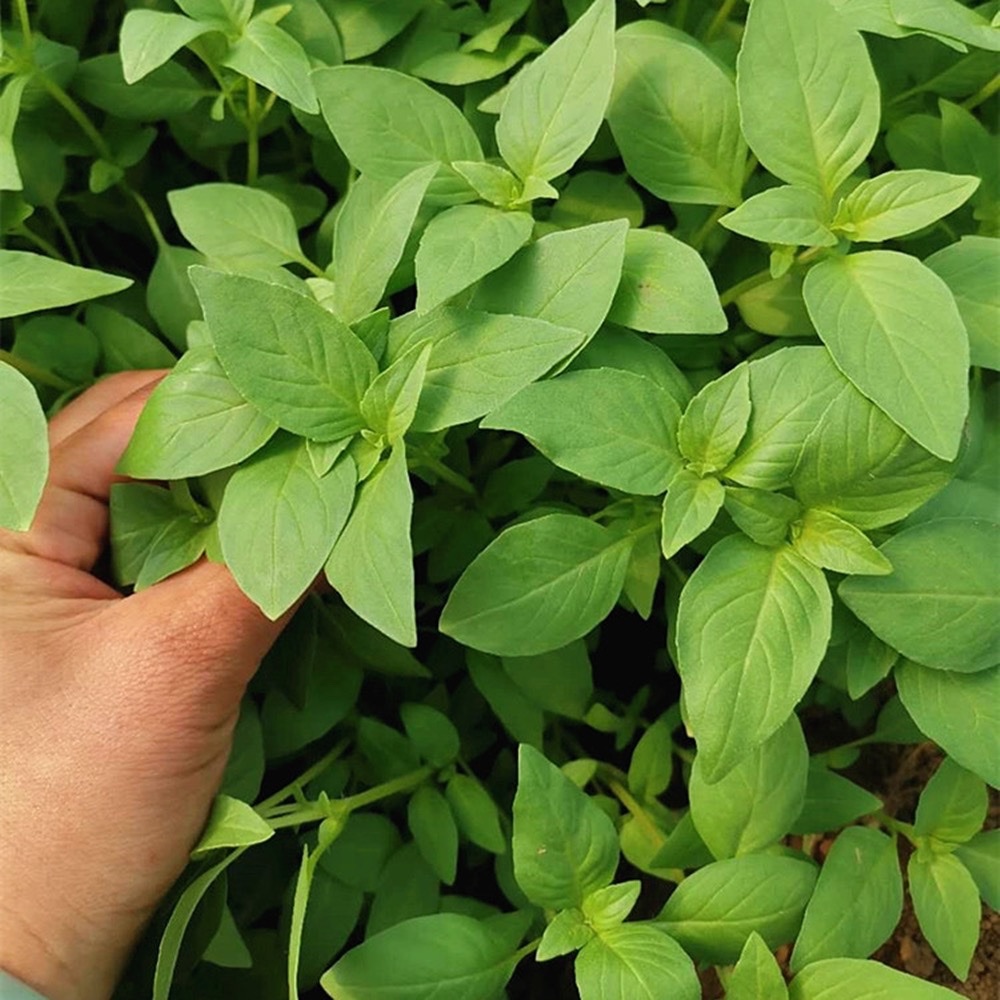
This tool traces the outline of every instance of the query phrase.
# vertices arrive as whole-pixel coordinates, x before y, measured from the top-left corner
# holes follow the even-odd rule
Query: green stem
[[[56,203],[52,202],[47,208],[59,232],[70,253],[73,262],[78,266],[82,264],[82,260],[78,246],[63,216]]]
[[[29,361],[0,348],[0,362],[5,362],[30,379],[41,384],[63,392],[69,391],[76,388],[73,384]]]
[[[17,0],[16,4],[18,17],[20,24],[26,50],[29,59],[33,59],[34,42],[26,0]]]
[[[246,118],[247,140],[247,184],[255,187],[259,174],[259,125],[257,101],[257,86],[254,80],[247,78],[247,113]]]
[[[321,278],[327,278],[328,276],[323,268],[320,267],[307,257],[303,255],[296,258],[296,262],[308,270],[313,276]]]
[[[535,940],[525,945],[515,953],[513,957],[516,965],[518,963],[524,958],[536,951],[540,945],[542,938],[540,937]]]
[[[39,70],[35,73],[43,87],[53,98],[70,116],[93,144],[100,157],[109,162],[114,162],[114,156],[111,149],[80,105],[60,86]]]
[[[297,790],[324,772],[343,755],[350,743],[350,739],[344,739],[336,745],[325,755],[307,769],[295,779],[264,800],[255,805],[255,809],[260,813],[267,813],[290,796]]]
[[[705,241],[721,217],[726,214],[730,209],[726,206],[717,206],[709,216],[703,225],[695,232],[690,241],[690,245],[696,250],[701,250]]]
[[[919,845],[914,833],[914,827],[910,824],[895,819],[883,811],[872,814],[876,820],[893,834],[901,835],[915,847]]]
[[[439,460],[429,455],[419,454],[416,458],[415,464],[426,468],[433,472],[441,479],[465,493],[472,496],[477,496],[476,490],[472,483],[465,477],[451,469]]]
[[[723,0],[722,5],[716,13],[705,32],[702,41],[707,44],[711,41],[725,25],[728,21],[736,4],[737,0]]]
[[[961,104],[963,108],[970,111],[977,107],[995,94],[1000,90],[1000,74],[996,74],[992,79],[973,95]]]
[[[123,181],[120,186],[130,195],[140,211],[158,247],[163,250],[168,245],[154,214],[144,196]]]
[[[22,236],[40,249],[48,255],[60,260],[65,260],[65,255],[58,250],[54,245],[28,228],[23,222],[13,232],[17,235]]]
[[[720,304],[725,307],[731,304],[748,291],[774,280],[768,269],[756,273],[730,287],[720,294]],[[811,247],[799,254],[793,263],[793,267],[801,267],[824,253],[829,252],[827,247]]]

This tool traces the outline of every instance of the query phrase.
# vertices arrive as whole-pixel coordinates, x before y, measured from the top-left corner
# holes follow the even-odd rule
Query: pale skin
[[[162,373],[132,372],[113,376],[93,387],[55,416],[50,425],[51,470],[42,503],[30,532],[0,532],[0,847],[0,966],[52,1000],[107,1000],[135,943],[161,897],[179,876],[202,829],[225,767],[241,695],[284,622],[270,622],[241,592],[226,569],[205,561],[141,593],[125,597],[90,573],[107,544],[107,497],[117,463],[147,396]]]

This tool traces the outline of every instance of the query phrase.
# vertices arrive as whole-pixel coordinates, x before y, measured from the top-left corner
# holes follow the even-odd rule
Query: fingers
[[[49,479],[32,529],[18,540],[19,549],[49,560],[84,570],[91,569],[102,551],[107,527],[107,498],[111,485],[117,480],[114,469],[128,442],[143,406],[159,378],[159,373],[125,373],[136,378],[111,379],[83,395],[62,413],[58,426],[53,422],[53,438],[58,440],[52,447]]]

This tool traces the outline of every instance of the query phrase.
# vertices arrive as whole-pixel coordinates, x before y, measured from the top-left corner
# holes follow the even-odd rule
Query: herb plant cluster
[[[27,530],[46,476],[45,417],[105,372],[172,367],[143,412],[112,496],[113,577],[121,587],[146,588],[204,556],[226,563],[245,592],[272,618],[297,610],[246,696],[222,792],[186,876],[162,909],[119,992],[120,999],[330,997],[340,1000],[483,1000],[579,994],[582,1000],[696,1000],[713,965],[730,1000],[930,1000],[955,994],[871,959],[897,927],[907,894],[926,940],[958,980],[967,976],[980,931],[981,901],[1000,906],[1000,832],[985,829],[989,786],[1000,786],[998,379],[1000,364],[1000,156],[990,124],[998,114],[999,5],[940,0],[670,0],[146,0],[124,3],[13,0],[4,23],[0,102],[0,315],[0,524]],[[916,802],[899,814],[845,770],[929,739],[945,756]]]

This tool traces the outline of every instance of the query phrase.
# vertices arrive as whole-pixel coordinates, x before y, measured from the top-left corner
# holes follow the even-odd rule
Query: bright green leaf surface
[[[680,469],[670,482],[667,494],[663,502],[661,528],[661,549],[665,558],[670,558],[709,528],[723,504],[725,491],[718,479],[708,476],[703,478],[685,469]]]
[[[826,201],[815,190],[790,186],[778,186],[764,191],[747,199],[737,209],[720,218],[719,223],[732,231],[762,242],[798,246],[834,246],[838,240],[829,228],[831,221]]]
[[[768,947],[758,933],[754,932],[749,936],[729,979],[726,989],[726,1000],[788,1000],[788,991],[780,968]]]
[[[888,967],[877,962],[851,958],[835,958],[813,963],[796,976],[790,986],[790,1000],[881,1000],[889,996],[903,1000],[955,1000],[953,991]]]
[[[940,840],[961,844],[980,832],[988,812],[988,793],[984,781],[946,757],[920,795],[914,828],[916,836],[932,836]]]
[[[47,478],[49,466],[49,448],[46,419],[34,388],[26,378],[7,364],[0,363],[0,425],[4,429],[0,439],[0,527],[25,532],[31,525]]]
[[[1,249],[0,254],[0,288],[4,289],[0,303],[0,318],[6,318],[47,309],[51,309],[118,292],[133,284],[131,279],[69,264],[34,253],[24,251]]]

